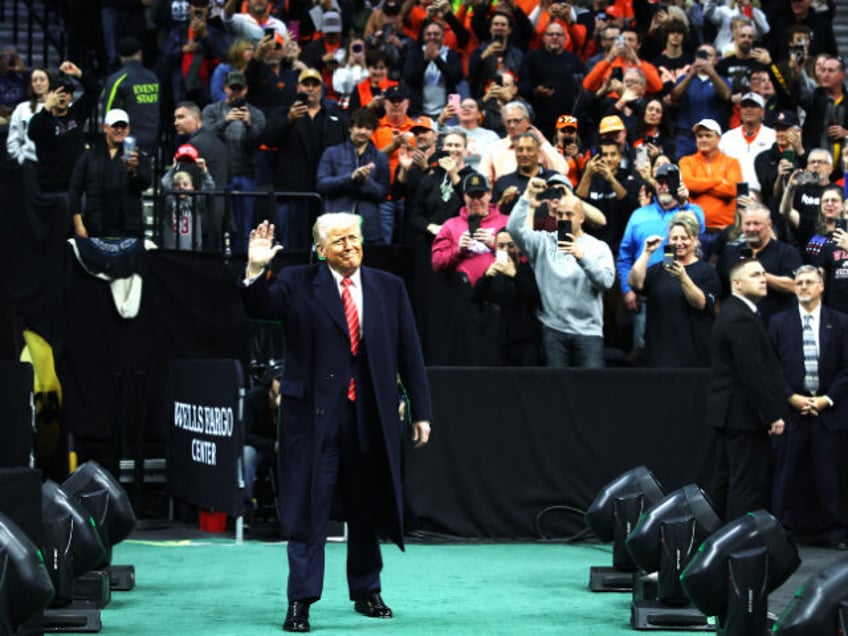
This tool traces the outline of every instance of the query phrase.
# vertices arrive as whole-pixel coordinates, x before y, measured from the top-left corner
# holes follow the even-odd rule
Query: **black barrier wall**
[[[405,453],[405,490],[413,528],[463,537],[494,539],[567,537],[586,527],[581,514],[554,507],[563,506],[585,511],[603,485],[627,470],[643,463],[652,470],[668,492],[693,481],[707,489],[712,475],[712,434],[704,419],[708,372],[697,370],[596,370],[431,368],[429,374],[433,399],[433,431],[427,447]]]

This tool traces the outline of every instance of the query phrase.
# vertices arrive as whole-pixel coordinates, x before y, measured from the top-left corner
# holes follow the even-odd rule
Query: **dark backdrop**
[[[695,370],[592,370],[433,368],[429,371],[434,405],[432,437],[426,448],[405,453],[405,485],[412,526],[422,530],[476,538],[538,538],[537,515],[550,506],[563,505],[585,510],[601,487],[621,473],[642,463],[652,470],[667,492],[692,482],[708,488],[712,463],[712,436],[703,418],[708,372]],[[585,527],[582,515],[553,510],[541,517],[541,534],[548,537],[566,537]]]

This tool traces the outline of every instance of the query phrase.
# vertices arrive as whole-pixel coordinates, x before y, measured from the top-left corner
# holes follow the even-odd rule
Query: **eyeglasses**
[[[553,32],[551,33],[547,33],[543,34],[547,37],[565,38],[565,33]]]
[[[128,128],[129,124],[126,122],[117,122],[113,124],[112,123],[111,128],[116,129],[124,129]]]
[[[509,119],[504,119],[504,124],[510,125],[515,124],[521,123],[521,122],[525,121],[526,118],[511,118]]]
[[[471,192],[467,192],[465,193],[469,198],[474,199],[482,199],[487,193],[487,191],[475,191]]]

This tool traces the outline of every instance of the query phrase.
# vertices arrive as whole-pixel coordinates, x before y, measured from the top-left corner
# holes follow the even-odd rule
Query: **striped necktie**
[[[349,278],[343,278],[342,282],[343,288],[342,296],[344,311],[350,334],[351,352],[354,356],[357,354],[360,337],[360,332],[358,311],[350,290],[350,286],[353,281]],[[347,396],[350,401],[355,401],[356,397],[355,382],[351,377],[347,393]]]
[[[811,322],[813,317],[811,314],[804,314],[803,339],[803,347],[805,372],[804,379],[805,385],[808,391],[812,394],[816,394],[819,388],[818,369],[818,352]]]

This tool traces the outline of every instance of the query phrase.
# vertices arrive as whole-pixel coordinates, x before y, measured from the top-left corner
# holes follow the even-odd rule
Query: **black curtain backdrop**
[[[542,515],[537,528],[537,515],[552,506],[570,506],[584,511],[594,499],[599,489],[618,475],[642,463],[652,470],[667,492],[692,482],[708,489],[712,472],[712,435],[704,419],[708,372],[695,370],[592,370],[431,368],[430,377],[434,406],[432,440],[421,450],[406,449],[404,474],[411,529],[475,538],[504,539],[570,536],[585,527],[582,515],[554,509]]]

